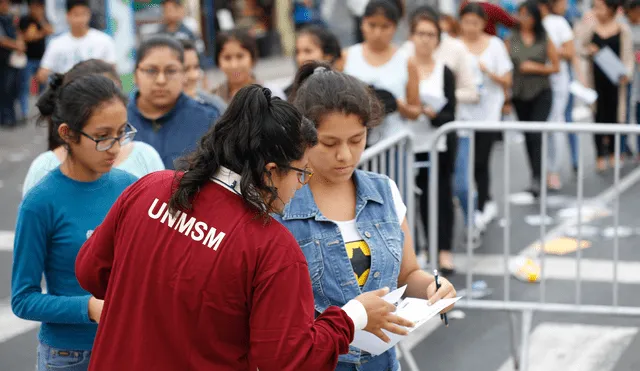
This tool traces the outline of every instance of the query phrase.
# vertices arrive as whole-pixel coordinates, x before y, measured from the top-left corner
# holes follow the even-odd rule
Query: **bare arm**
[[[398,112],[404,117],[411,120],[415,120],[420,116],[422,109],[419,97],[419,75],[417,67],[412,57],[408,62],[408,80],[406,90],[406,103],[398,98]]]
[[[550,75],[559,72],[559,59],[557,51],[551,40],[547,40],[547,58],[551,63],[551,65],[530,61],[525,61],[521,63],[519,67],[521,72],[524,74],[543,75]]]

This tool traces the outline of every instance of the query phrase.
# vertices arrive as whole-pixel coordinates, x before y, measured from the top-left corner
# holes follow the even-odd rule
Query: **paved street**
[[[609,316],[535,314],[531,348],[532,370],[620,371],[637,370],[640,365],[640,355],[633,351],[640,346],[640,339],[637,335],[640,319]],[[11,313],[9,303],[12,247],[9,243],[15,223],[15,213],[21,197],[21,184],[30,162],[45,146],[45,130],[29,125],[18,130],[0,132],[0,238],[0,371],[25,371],[34,369],[37,324],[16,319]],[[451,325],[447,329],[434,320],[420,329],[405,342],[422,370],[503,371],[510,369],[509,321],[506,314],[494,311],[464,310],[452,315]],[[539,237],[539,227],[526,223],[527,217],[539,213],[539,204],[523,205],[513,196],[526,188],[528,176],[523,147],[517,136],[509,139],[508,153],[511,158],[511,189],[507,193],[502,188],[503,180],[502,159],[506,145],[500,144],[494,152],[493,167],[495,175],[492,186],[496,201],[505,193],[511,195],[511,254],[516,256]],[[583,250],[584,264],[583,302],[589,304],[610,304],[612,295],[611,277],[612,266],[606,262],[612,257],[613,245],[608,229],[613,223],[611,216],[594,220],[585,231],[584,237],[591,243],[591,247]],[[640,252],[636,245],[640,231],[640,222],[637,216],[640,209],[640,185],[633,182],[620,198],[620,223],[630,235],[619,240],[621,264],[619,295],[621,305],[640,306],[640,298],[636,295],[640,278]],[[489,298],[502,299],[502,271],[503,228],[497,220],[486,233],[482,247],[475,251],[474,280],[484,280],[494,292]],[[550,302],[568,303],[573,300],[575,287],[572,279],[570,258],[572,254],[561,256],[550,256],[547,270],[546,299]],[[567,168],[563,193],[550,194],[548,215],[553,218],[546,231],[552,232],[562,225],[561,209],[569,206],[575,196],[575,185]],[[592,173],[593,161],[586,161],[585,197],[610,200],[613,171],[598,176]],[[511,296],[513,300],[537,300],[540,286],[511,279]],[[461,290],[464,285],[464,274],[468,269],[463,248],[459,247],[456,251],[460,274],[452,279]],[[622,179],[638,180],[638,171],[632,163],[622,168]],[[585,158],[592,158],[591,141],[588,141]],[[594,346],[582,347],[585,340]],[[610,209],[614,206],[609,202],[606,206]],[[268,75],[268,68],[261,72]]]
[[[532,329],[529,371],[640,371],[640,337],[638,333],[640,318],[627,318],[608,315],[586,315],[535,313]],[[29,164],[46,146],[46,131],[31,124],[14,131],[0,131],[0,371],[30,371],[34,370],[37,339],[37,324],[14,318],[9,305],[13,233],[16,211],[21,198],[21,186]],[[461,309],[451,314],[451,324],[447,329],[436,320],[430,321],[404,341],[422,371],[512,371],[509,318],[505,312]],[[583,237],[591,246],[584,249],[582,303],[610,305],[613,294],[611,280],[613,269],[611,262],[614,249],[612,234],[613,217],[604,215],[614,210],[616,193],[612,192],[613,170],[597,176],[594,172],[592,138],[585,138],[584,155],[586,165],[584,195],[602,209],[583,231]],[[511,218],[510,255],[515,256],[532,251],[531,245],[540,238],[540,228],[533,217],[540,212],[539,204],[517,196],[527,187],[529,176],[524,154],[524,145],[519,135],[509,135],[506,144],[497,145],[492,160],[492,193],[504,214],[503,196],[508,195]],[[640,307],[640,298],[637,294],[640,283],[640,250],[637,246],[640,233],[640,172],[635,164],[627,163],[620,174],[625,188],[620,197],[620,235],[618,250],[621,263],[619,269],[619,305]],[[464,247],[457,245],[455,251],[459,274],[451,279],[459,289],[464,289],[466,271],[474,272],[473,280],[484,280],[493,293],[487,298],[499,300],[503,299],[503,225],[501,216],[489,228],[484,237],[483,245],[474,252],[474,262],[467,262]],[[546,301],[553,303],[572,303],[575,297],[573,252],[562,255],[550,255],[545,267],[546,285]],[[576,193],[575,180],[567,164],[563,174],[565,186],[562,192],[549,194],[547,214],[550,218],[545,234],[550,237],[573,236],[570,220]],[[294,72],[293,61],[284,57],[259,62],[255,75],[262,81],[275,81],[285,85]],[[538,301],[541,284],[523,282],[511,278],[511,300]],[[336,11],[335,23],[342,30],[341,39],[347,44],[350,23],[345,21],[345,11]],[[209,80],[212,85],[222,80],[219,71],[210,71]],[[506,152],[512,163],[508,173],[503,168],[503,156]],[[510,179],[510,189],[503,189],[505,175]],[[456,238],[460,243],[463,237],[458,233]],[[403,370],[409,369],[403,358]]]

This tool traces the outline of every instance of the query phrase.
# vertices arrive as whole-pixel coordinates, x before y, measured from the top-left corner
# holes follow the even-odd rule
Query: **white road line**
[[[542,323],[532,332],[531,337],[528,371],[612,371],[620,358],[638,332],[638,327],[617,327],[553,323]],[[513,359],[508,359],[498,371],[513,371]]]
[[[611,186],[593,198],[583,200],[583,209],[591,205],[599,206],[608,204],[614,200],[619,195],[620,195],[640,181],[640,168],[636,168],[629,174],[619,181],[618,187]],[[543,240],[547,240],[562,236],[567,229],[577,225],[578,221],[577,214],[575,217],[567,219],[565,222],[548,231]],[[534,246],[540,241],[536,240],[527,247],[521,251],[520,255],[534,257],[539,256]],[[589,215],[582,215],[583,225],[585,224]]]
[[[13,251],[14,236],[14,232],[12,231],[4,231],[0,230],[0,251]]]
[[[39,323],[20,319],[14,315],[11,309],[9,299],[0,301],[0,344],[29,331],[38,328]]]
[[[577,277],[577,262],[575,258],[571,257],[564,257],[547,255],[545,263],[544,275],[546,279],[567,280],[575,281]],[[582,280],[585,282],[613,282],[613,262],[609,260],[587,259],[583,258],[581,264]],[[502,277],[508,269],[505,267],[503,255],[485,255],[475,254],[473,257],[473,263],[471,266],[471,272],[475,275],[499,276]],[[631,284],[640,284],[640,262],[623,261],[619,261],[618,266],[618,279],[620,283]],[[469,266],[466,254],[454,254],[454,260],[457,272],[461,274],[465,273],[469,270]]]

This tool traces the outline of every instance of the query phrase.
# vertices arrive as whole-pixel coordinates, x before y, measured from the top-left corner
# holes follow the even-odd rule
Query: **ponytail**
[[[267,220],[272,209],[272,203],[279,198],[277,190],[269,179],[271,174],[266,171],[266,164],[275,163],[278,167],[278,171],[286,172],[290,163],[302,158],[307,148],[317,143],[317,134],[312,123],[303,119],[302,115],[290,104],[277,98],[272,98],[271,91],[258,85],[249,85],[239,90],[218,122],[201,138],[195,151],[186,157],[178,161],[176,175],[168,208],[172,213],[191,210],[195,199],[201,188],[206,185],[221,167],[225,167],[241,176],[240,193],[246,204]]]
[[[64,143],[58,134],[57,129],[58,129],[57,125],[53,123],[52,116],[55,111],[57,97],[59,90],[63,83],[64,79],[64,74],[56,73],[50,77],[50,80],[47,88],[41,96],[37,99],[36,105],[40,114],[37,121],[37,125],[46,125],[48,129],[48,150],[52,151]]]

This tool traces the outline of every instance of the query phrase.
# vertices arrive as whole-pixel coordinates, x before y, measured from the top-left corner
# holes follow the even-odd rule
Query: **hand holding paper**
[[[391,341],[387,334],[407,335],[408,331],[405,327],[412,327],[413,323],[392,313],[397,310],[394,304],[402,297],[404,290],[397,290],[388,294],[388,288],[384,288],[362,294],[355,298],[357,300],[362,303],[367,313],[367,326],[363,329],[373,336],[377,337],[383,342]]]
[[[429,305],[427,300],[412,298],[406,298],[400,302],[394,314],[411,321],[416,325],[412,328],[406,329],[409,334],[445,309],[451,306],[461,298],[455,298],[443,299],[432,305]],[[354,337],[354,340],[351,345],[374,355],[378,355],[383,353],[394,346],[407,336],[390,333],[384,330],[383,331],[389,336],[390,342],[384,342],[374,335],[365,331],[357,331]],[[391,293],[384,297],[385,300],[392,300],[398,297],[398,291],[402,290],[399,295],[400,297],[406,286]]]

